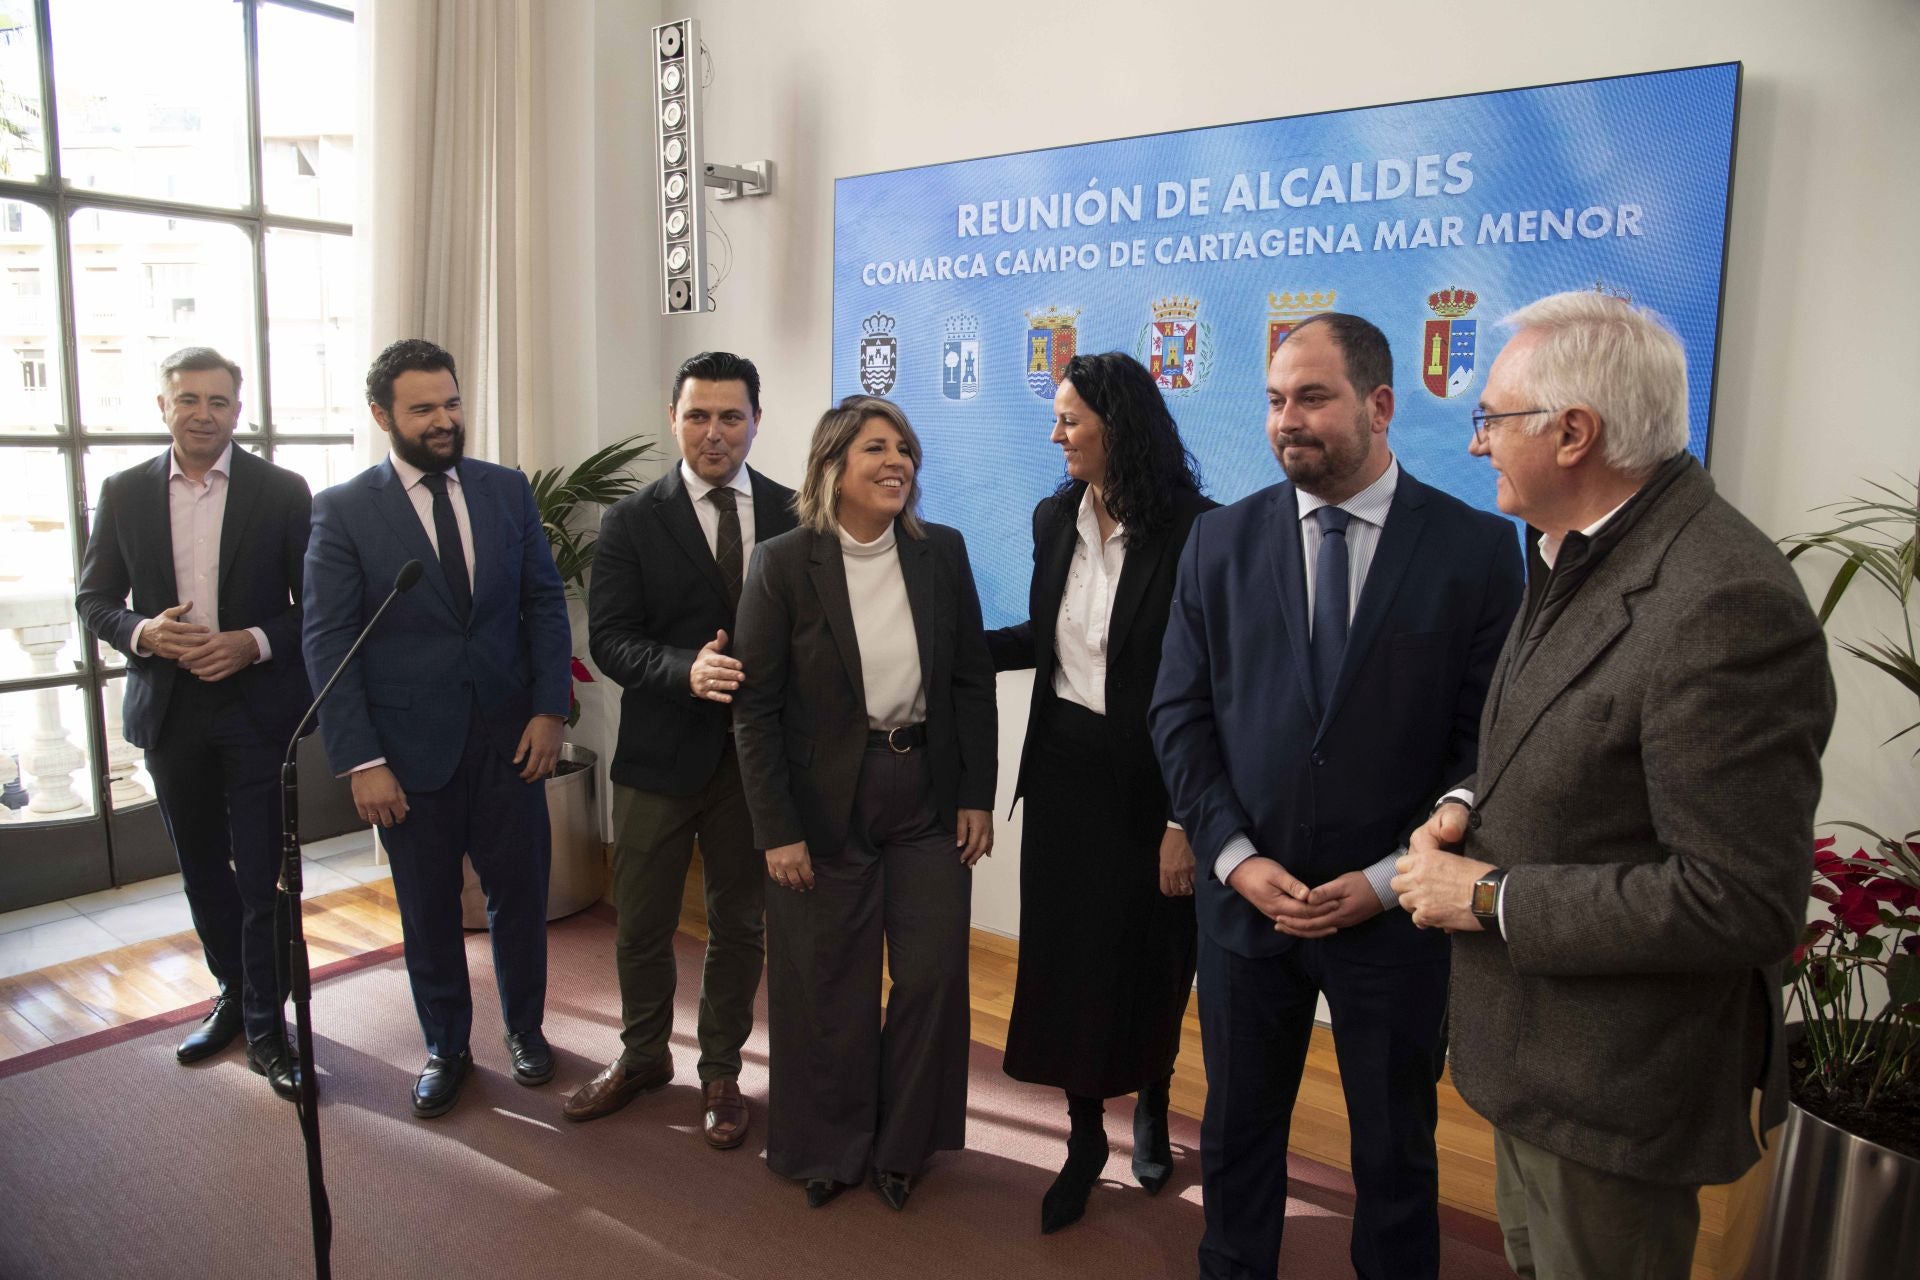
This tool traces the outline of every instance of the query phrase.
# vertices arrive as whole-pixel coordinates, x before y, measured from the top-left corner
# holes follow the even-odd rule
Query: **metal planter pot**
[[[1920,1161],[1853,1135],[1791,1104],[1771,1185],[1766,1213],[1746,1280],[1880,1280],[1907,1273],[1920,1255]]]
[[[569,741],[561,746],[560,760],[587,766],[565,775],[550,777],[545,785],[553,839],[547,917],[551,921],[579,912],[600,899],[605,893],[605,864],[599,830],[597,794],[597,752]],[[463,924],[466,929],[486,929],[488,925],[485,895],[469,860],[464,865]]]

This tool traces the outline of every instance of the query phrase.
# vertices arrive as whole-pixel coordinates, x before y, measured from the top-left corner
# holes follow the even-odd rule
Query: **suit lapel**
[[[838,542],[829,535],[814,533],[811,537],[809,576],[821,605],[831,634],[856,696],[864,700],[864,682],[843,559]]]
[[[1077,541],[1075,504],[1065,503],[1064,510],[1051,513],[1050,523],[1044,531],[1036,559],[1031,597],[1035,606],[1029,624],[1036,669],[1035,687],[1051,687],[1055,658],[1055,644],[1058,615]]]
[[[472,561],[468,566],[469,583],[474,612],[478,613],[483,592],[502,585],[504,570],[482,575],[479,567],[486,564],[504,566],[509,542],[507,531],[503,526],[492,478],[482,468],[469,466],[463,461],[459,466],[459,479],[467,510],[473,547]]]
[[[1310,666],[1307,600],[1297,503],[1293,484],[1286,482],[1276,487],[1270,496],[1264,538],[1285,632],[1292,669],[1298,682],[1303,702],[1318,711]]]
[[[371,478],[373,504],[386,521],[408,558],[420,561],[425,579],[431,584],[449,613],[454,612],[450,588],[434,547],[400,477],[394,470],[390,459],[381,461]]]
[[[1339,709],[1357,671],[1384,628],[1392,602],[1420,544],[1426,516],[1424,488],[1402,468],[1388,517],[1382,528],[1353,617],[1339,675],[1329,707],[1320,719],[1322,733]]]
[[[170,502],[171,447],[152,462],[149,473],[134,489],[132,496],[140,506],[132,527],[140,532],[140,546],[137,550],[139,573],[153,577],[155,599],[164,601],[169,608],[180,603],[173,551]]]
[[[747,472],[752,493],[752,505],[754,520],[754,538],[756,545],[795,527],[795,519],[791,508],[774,493],[770,484],[748,466]]]
[[[217,595],[223,598],[256,504],[263,476],[253,465],[255,460],[236,444],[231,455],[219,550]]]
[[[907,537],[896,525],[896,548],[913,618],[919,655],[923,689],[933,685],[937,659],[936,644],[939,602],[930,540]]]
[[[661,499],[660,516],[670,535],[718,597],[723,606],[731,610],[733,606],[727,588],[693,508],[691,495],[686,488],[677,466],[669,472]],[[757,534],[760,508],[757,497],[755,510]]]

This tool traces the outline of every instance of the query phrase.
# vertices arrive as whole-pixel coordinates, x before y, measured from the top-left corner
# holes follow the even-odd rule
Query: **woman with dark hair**
[[[1194,859],[1183,832],[1170,822],[1170,807],[1146,722],[1180,554],[1195,516],[1215,505],[1199,492],[1194,466],[1151,374],[1132,358],[1117,352],[1071,359],[1055,393],[1053,440],[1064,452],[1068,479],[1033,513],[1034,561],[1028,621],[987,635],[996,670],[1035,668],[1036,676],[1016,799],[1024,796],[1019,965],[1004,1065],[1009,1076],[1065,1090],[1071,1125],[1066,1164],[1043,1198],[1040,1229],[1048,1234],[1079,1220],[1108,1155],[1102,1100],[1135,1092],[1133,1174],[1150,1195],[1172,1174],[1167,1122],[1168,1090],[1195,968]]]
[[[967,552],[959,532],[917,517],[921,446],[903,412],[886,400],[855,395],[824,415],[815,430],[797,503],[801,527],[756,547],[739,605],[735,652],[748,676],[735,697],[735,739],[753,830],[775,884],[766,901],[771,1082],[767,1163],[774,1172],[804,1182],[808,1205],[818,1207],[867,1177],[888,1205],[900,1210],[929,1155],[964,1146],[970,1018],[968,959],[972,865],[991,849],[997,742],[994,678]],[[892,986],[881,1012],[882,942]]]

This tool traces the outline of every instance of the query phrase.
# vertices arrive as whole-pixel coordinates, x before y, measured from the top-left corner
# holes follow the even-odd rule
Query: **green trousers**
[[[1495,1129],[1496,1200],[1509,1266],[1524,1280],[1688,1280],[1699,1225],[1698,1186],[1650,1182],[1605,1172],[1557,1155]]]
[[[614,784],[615,851],[612,900],[618,915],[616,958],[622,1004],[622,1058],[629,1071],[646,1071],[668,1059],[677,979],[673,942],[680,916],[685,882],[696,838],[701,852],[709,937],[705,956],[698,1013],[699,1077],[702,1082],[738,1077],[741,1048],[751,1032],[754,1002],[764,962],[764,858],[754,845],[735,753],[730,742],[712,778],[699,793],[671,797]]]

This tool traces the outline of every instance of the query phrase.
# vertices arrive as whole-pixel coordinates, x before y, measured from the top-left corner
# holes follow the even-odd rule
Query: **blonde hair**
[[[824,535],[837,531],[838,490],[850,447],[868,420],[877,418],[896,428],[914,472],[898,522],[907,536],[922,540],[927,532],[918,515],[922,447],[904,412],[894,402],[878,397],[859,395],[849,396],[823,414],[813,432],[804,477],[795,505],[802,526]]]

